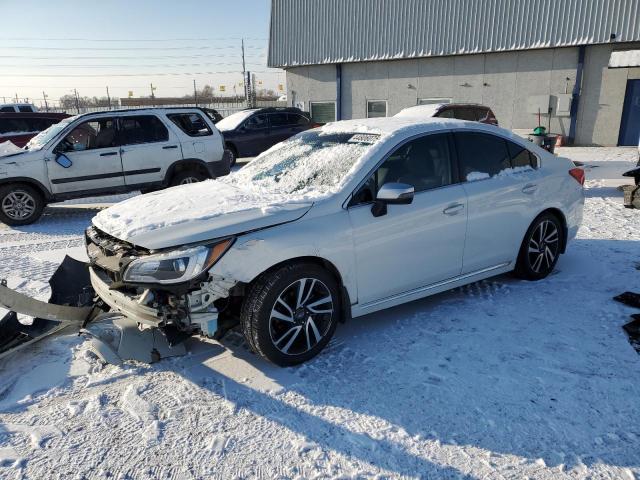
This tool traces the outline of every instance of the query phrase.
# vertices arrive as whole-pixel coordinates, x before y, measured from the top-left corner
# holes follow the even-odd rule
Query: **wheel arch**
[[[565,216],[563,212],[558,208],[554,207],[550,207],[541,211],[532,221],[529,225],[529,227],[541,216],[545,214],[550,214],[556,217],[560,221],[562,228],[562,241],[560,247],[560,252],[564,254],[566,250],[568,239],[568,230],[567,221]],[[524,242],[524,236],[523,239]]]
[[[285,266],[296,264],[307,263],[315,264],[328,271],[335,279],[342,296],[342,315],[341,317],[343,322],[351,317],[351,300],[349,292],[345,285],[342,275],[334,263],[322,257],[316,256],[300,256],[287,259],[273,265],[256,275],[249,283],[253,283],[259,278],[264,275],[277,270]]]
[[[204,174],[210,179],[210,174],[206,164],[203,160],[194,158],[188,158],[186,159],[179,160],[171,164],[167,170],[163,183],[166,185],[170,184],[173,177],[175,175],[186,170],[193,169]]]
[[[53,199],[53,196],[45,186],[39,181],[29,177],[11,177],[11,178],[0,179],[0,187],[9,184],[26,184],[36,189],[40,192],[43,197],[45,201],[49,201]]]

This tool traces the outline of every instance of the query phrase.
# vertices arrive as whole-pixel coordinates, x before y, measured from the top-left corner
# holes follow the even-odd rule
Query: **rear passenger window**
[[[462,179],[468,181],[479,180],[493,176],[506,169],[511,167],[511,161],[506,142],[503,138],[489,134],[472,132],[463,132],[459,133],[455,133],[456,143]]]
[[[310,123],[309,119],[303,116],[304,115],[294,114],[288,114],[289,124],[292,125],[296,125],[305,126],[309,124]]]
[[[511,159],[511,163],[512,167],[524,167],[529,166],[533,168],[537,168],[537,159],[534,154],[524,147],[512,142],[507,141],[508,148]]]
[[[168,131],[162,122],[156,117],[152,115],[146,115],[144,116],[130,116],[121,118],[121,127],[122,145],[140,144],[147,143],[159,142],[168,140]]]
[[[167,117],[183,131],[183,132],[192,137],[207,136],[212,135],[211,129],[201,115],[197,113],[177,113],[175,114],[168,114]]]
[[[450,108],[448,109],[446,109],[437,114],[436,116],[440,118],[456,118],[454,115],[454,110]]]
[[[290,124],[287,113],[273,113],[268,115],[271,123],[271,127],[276,127],[285,126]]]

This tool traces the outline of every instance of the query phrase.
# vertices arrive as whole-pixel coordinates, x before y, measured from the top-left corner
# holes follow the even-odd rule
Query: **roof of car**
[[[381,118],[370,118],[364,119],[346,120],[329,123],[321,127],[323,131],[330,132],[343,132],[381,134],[392,134],[403,130],[412,129],[420,129],[421,131],[436,130],[459,127],[470,124],[477,125],[477,122],[471,122],[462,120],[437,118],[417,117],[385,117]]]
[[[80,118],[91,115],[97,115],[101,114],[108,115],[133,112],[140,113],[152,111],[153,112],[158,112],[180,110],[197,110],[202,111],[206,110],[202,107],[198,107],[186,106],[184,107],[151,107],[139,108],[117,109],[105,111],[97,112],[89,112],[77,115],[78,118]]]

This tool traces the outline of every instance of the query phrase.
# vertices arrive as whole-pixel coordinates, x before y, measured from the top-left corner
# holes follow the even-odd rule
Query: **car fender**
[[[299,220],[239,236],[231,248],[211,270],[212,274],[248,284],[252,282],[263,273],[280,264],[305,258],[313,258],[329,263],[339,275],[352,303],[356,303],[358,298],[351,226],[345,209],[319,217],[315,216],[311,218],[303,217]]]

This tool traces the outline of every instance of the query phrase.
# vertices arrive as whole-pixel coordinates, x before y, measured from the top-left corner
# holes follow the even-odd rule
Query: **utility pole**
[[[245,56],[244,39],[242,39],[241,47],[242,57],[243,79],[244,90],[245,96],[245,102],[247,107],[249,107],[249,89],[248,91],[249,77],[246,71]]]
[[[194,94],[194,99],[195,105],[197,108],[198,104],[197,92],[196,85],[196,81],[194,78],[193,82]]]
[[[152,82],[150,85],[151,92],[151,96],[152,104],[155,108],[155,97],[154,93],[155,87],[154,89]]]
[[[45,105],[45,111],[47,112],[50,110],[48,109],[47,96],[46,94],[43,90],[43,97]]]
[[[74,87],[75,100],[77,112],[79,115],[80,113],[79,97],[77,91]]]
[[[108,103],[108,110],[111,110],[110,97],[109,90],[108,86],[106,86],[106,90]]]

